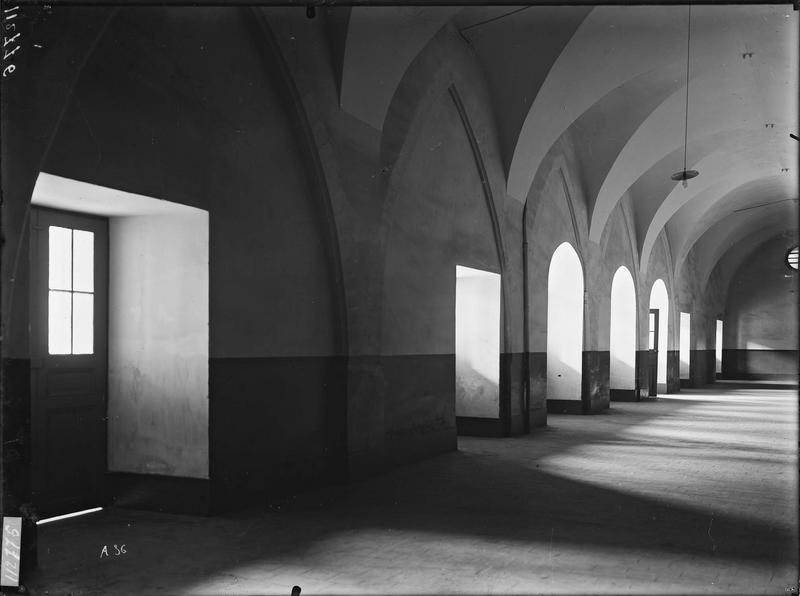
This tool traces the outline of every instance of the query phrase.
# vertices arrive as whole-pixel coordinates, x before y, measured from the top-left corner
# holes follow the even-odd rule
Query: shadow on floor
[[[553,416],[545,441],[532,436],[509,439],[473,439],[463,450],[397,469],[377,478],[319,490],[266,506],[212,518],[157,514],[113,509],[93,517],[40,529],[40,571],[32,579],[31,586],[45,587],[53,578],[81,578],[87,593],[110,593],[148,577],[147,589],[176,593],[236,569],[266,562],[298,561],[320,542],[378,532],[441,534],[443,542],[456,535],[494,543],[570,545],[606,551],[661,553],[723,558],[744,563],[791,564],[796,553],[796,537],[785,528],[740,515],[711,513],[705,510],[559,476],[538,468],[540,459],[576,445],[618,440],[617,432],[655,417],[676,416],[682,408],[703,402],[670,397],[637,413],[636,405],[608,412],[611,428],[595,429],[588,423],[577,432],[572,421]],[[102,545],[127,544],[126,556],[100,558]],[[365,548],[364,541],[353,540],[354,548]]]
[[[783,379],[779,380],[740,380],[725,379],[718,380],[713,384],[704,387],[710,389],[716,387],[725,390],[735,389],[746,390],[798,390],[798,382],[796,381]]]

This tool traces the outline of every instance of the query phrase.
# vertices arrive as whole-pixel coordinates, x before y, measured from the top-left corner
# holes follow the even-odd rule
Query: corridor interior
[[[800,11],[790,4],[623,5],[577,0],[560,5],[431,4],[378,6],[312,0],[306,4],[74,0],[4,7],[1,19],[14,50],[0,80],[2,197],[0,426],[2,515],[19,525],[19,557],[0,570],[35,594],[291,594],[413,594],[666,593],[784,594],[797,588],[798,177]]]
[[[394,470],[378,478],[304,493],[272,505],[210,518],[113,509],[40,527],[40,569],[28,586],[35,594],[290,594],[293,585],[301,586],[303,594],[654,594],[790,594],[797,579],[797,387],[779,382],[719,382],[712,386],[634,403],[620,403],[593,419],[555,414],[541,433],[508,439],[460,438],[458,451]],[[124,545],[125,554],[115,556],[111,544]],[[100,558],[105,544],[112,556]]]

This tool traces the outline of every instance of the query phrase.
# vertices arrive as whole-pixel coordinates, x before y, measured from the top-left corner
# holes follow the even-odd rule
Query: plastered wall
[[[110,219],[108,377],[108,466],[110,471],[143,473],[204,478],[208,475],[208,214],[192,209],[195,213],[185,215],[120,217]]]
[[[724,322],[725,330],[723,344],[723,374],[736,377],[744,377],[797,374],[798,324],[798,279],[797,272],[788,268],[785,263],[785,256],[793,241],[784,237],[779,237],[761,245],[742,263],[732,278],[728,290]]]
[[[500,175],[500,160],[492,129],[492,119],[475,65],[452,30],[445,28],[436,35],[411,67],[390,108],[384,136],[406,131],[391,170],[384,207],[385,259],[382,276],[383,288],[380,307],[381,363],[384,374],[390,374],[397,382],[385,385],[384,402],[385,445],[395,459],[415,453],[418,445],[427,444],[431,450],[455,445],[456,367],[456,299],[455,266],[460,265],[502,275],[504,271],[499,244],[504,236],[499,217],[505,200]],[[499,297],[502,309],[507,295],[504,288]],[[416,378],[411,388],[406,386],[411,377]],[[504,332],[499,342],[502,350],[505,342]],[[474,416],[477,412],[470,410],[461,415]],[[499,407],[491,415],[499,420]]]

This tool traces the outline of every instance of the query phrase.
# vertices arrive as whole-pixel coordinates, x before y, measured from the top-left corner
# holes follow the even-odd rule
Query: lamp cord
[[[688,134],[688,116],[689,94],[689,79],[690,57],[691,22],[691,4],[689,4],[687,40],[687,50],[686,73],[686,88],[685,111],[685,126],[684,149],[684,175],[687,170],[687,156]]]

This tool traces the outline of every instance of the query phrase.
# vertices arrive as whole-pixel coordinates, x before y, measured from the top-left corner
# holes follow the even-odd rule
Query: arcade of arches
[[[26,518],[26,561],[37,557],[35,520],[96,505],[217,516],[315,490],[366,482],[464,450],[542,448],[560,427],[578,435],[617,421],[669,415],[664,404],[686,404],[738,381],[793,384],[798,379],[797,271],[786,264],[787,253],[797,244],[798,128],[798,12],[789,5],[692,6],[687,140],[684,135],[688,6],[433,7],[318,7],[312,17],[304,7],[22,7],[18,22],[24,42],[12,74],[2,79],[3,513]],[[685,185],[670,178],[685,167],[701,172]]]

